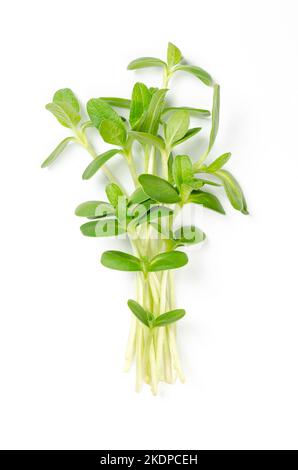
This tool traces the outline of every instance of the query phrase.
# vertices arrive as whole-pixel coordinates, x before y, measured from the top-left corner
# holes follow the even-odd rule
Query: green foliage
[[[220,169],[227,163],[231,156],[231,153],[225,153],[219,157],[214,161],[207,167],[207,171],[212,173]]]
[[[42,163],[41,167],[44,168],[49,166],[55,161],[68,145],[70,142],[74,142],[76,140],[72,137],[67,137],[58,144],[58,145],[45,161]]]
[[[219,200],[216,196],[210,193],[201,191],[202,190],[195,190],[197,191],[192,191],[191,195],[189,197],[188,202],[202,205],[206,208],[213,210],[222,214],[225,214],[224,207],[223,209],[222,205]]]
[[[198,128],[192,128],[187,130],[183,137],[175,141],[172,145],[172,147],[177,147],[175,146],[179,145],[187,140],[191,138],[198,133],[203,128],[199,127],[196,127]]]
[[[124,197],[123,191],[122,190],[117,184],[112,182],[113,183],[109,183],[106,187],[106,194],[110,203],[116,208],[118,206],[119,198]]]
[[[99,155],[88,165],[83,174],[82,177],[85,180],[90,179],[104,164],[116,154],[121,152],[121,150],[119,149],[113,149],[107,151],[100,155]]]
[[[139,58],[134,60],[128,64],[127,69],[129,70],[133,70],[151,67],[165,67],[166,63],[163,61],[157,58],[151,57],[141,57]]]
[[[64,127],[73,128],[77,126],[81,119],[80,112],[80,107],[79,103],[74,94],[69,88],[59,90],[54,94],[52,102],[46,105],[46,109],[50,111]]]
[[[115,215],[115,209],[112,205],[102,201],[88,201],[81,204],[77,207],[74,214],[80,217],[95,218],[99,218],[112,215]]]
[[[154,321],[153,327],[159,327],[166,326],[179,320],[184,317],[186,313],[185,310],[181,309],[174,309],[176,310],[169,311],[165,313],[158,316]]]
[[[221,170],[214,171],[214,173],[222,182],[229,200],[232,206],[237,210],[241,212],[246,215],[248,214],[247,205],[243,192],[239,184],[235,178],[231,173],[226,170]]]
[[[185,316],[186,312],[182,309],[177,309],[169,311],[160,315],[156,317],[150,312],[142,307],[139,303],[131,299],[127,302],[129,307],[132,312],[143,324],[149,328],[154,328],[166,326],[178,321]]]
[[[131,105],[131,101],[128,99],[113,97],[101,97],[100,99],[105,102],[109,104],[110,106],[120,108],[129,109]]]
[[[146,326],[149,328],[151,328],[154,318],[153,314],[144,309],[140,304],[133,300],[128,300],[128,305],[133,314]]]
[[[139,141],[141,144],[146,145],[150,145],[155,147],[160,150],[164,150],[165,148],[165,144],[162,138],[159,137],[145,132],[141,132],[131,131],[130,130],[129,135],[132,139]]]
[[[208,86],[212,86],[213,84],[213,80],[209,73],[204,70],[201,68],[196,66],[186,65],[180,65],[176,67],[175,71],[183,71],[192,74],[206,85]]]
[[[164,179],[154,175],[147,174],[143,174],[139,176],[139,181],[142,186],[144,191],[148,196],[157,201],[163,203],[175,203],[180,201],[180,197],[176,190],[169,182]]]
[[[88,120],[80,119],[87,114],[81,107],[74,93],[68,88],[58,90],[46,107],[67,130],[72,135],[66,136],[43,163],[42,168],[51,165],[72,141],[78,144],[93,157],[83,173],[83,179],[88,180],[100,170],[107,178],[106,193],[107,201],[93,200],[84,202],[76,208],[75,214],[86,219],[80,228],[83,235],[96,238],[123,235],[123,243],[130,242],[131,253],[113,250],[105,251],[101,257],[101,264],[110,269],[135,273],[137,288],[137,300],[128,300],[128,306],[134,316],[126,357],[127,368],[136,358],[136,389],[140,390],[143,380],[151,385],[152,391],[156,395],[158,381],[174,382],[177,375],[183,382],[184,378],[177,353],[175,323],[186,315],[184,310],[175,308],[173,276],[172,271],[188,264],[188,256],[177,248],[182,247],[186,250],[192,245],[202,243],[207,235],[191,221],[189,225],[177,225],[177,216],[187,204],[196,204],[224,215],[224,209],[217,195],[219,185],[221,193],[225,192],[233,208],[248,215],[247,205],[242,189],[232,173],[223,168],[231,158],[231,153],[224,153],[214,160],[212,153],[218,135],[220,108],[220,87],[213,80],[210,74],[198,66],[182,62],[182,53],[174,43],[168,43],[165,60],[153,57],[141,57],[130,62],[127,69],[132,70],[154,67],[162,72],[163,80],[159,88],[139,81],[133,86],[130,99],[115,97],[90,98],[86,106]],[[172,93],[168,95],[171,77],[178,72],[190,74],[198,79],[203,90],[202,84],[213,88],[212,111],[200,108],[196,96],[191,106],[172,106],[176,101]],[[208,146],[201,156],[197,154],[202,145],[192,146],[193,155],[187,155],[182,145],[194,136],[200,142],[202,126],[211,118]],[[117,154],[122,155],[123,159],[117,159],[110,170],[110,160]],[[126,187],[127,170],[133,184]],[[115,311],[115,325],[121,313]],[[117,295],[117,286],[113,287],[113,295]],[[100,139],[100,143],[92,142],[95,138]],[[205,163],[209,157],[212,163]],[[96,192],[101,189],[94,186]],[[199,119],[199,124],[192,121]]]
[[[105,267],[116,270],[125,271],[142,271],[142,264],[139,258],[127,253],[119,251],[111,250],[112,251],[107,251],[102,254],[101,258],[101,262]]]
[[[187,111],[190,115],[192,114],[197,117],[204,118],[206,118],[210,116],[211,115],[210,111],[202,109],[192,107],[182,106],[178,107],[170,106],[165,106],[163,111],[162,113],[163,115],[170,112],[178,110],[185,111]]]
[[[148,108],[151,100],[152,96],[149,90],[145,84],[139,82],[134,85],[132,95],[130,109],[130,114],[129,119],[132,129],[138,130]]]
[[[164,106],[164,102],[167,91],[166,89],[159,89],[154,92],[147,110],[146,117],[142,126],[140,130],[155,135],[157,132],[159,127],[161,114]]]
[[[104,141],[113,145],[124,146],[127,138],[127,134],[126,129],[122,122],[121,123],[108,119],[104,119],[100,124],[99,131]]]
[[[164,125],[164,130],[166,145],[170,148],[174,142],[175,143],[183,138],[188,130],[189,124],[189,113],[184,110],[177,110],[172,113],[167,121]]]
[[[170,68],[171,68],[180,63],[182,59],[182,55],[180,50],[173,44],[170,42],[168,43],[167,56],[167,63],[169,67]]]
[[[164,252],[157,255],[149,262],[147,270],[150,272],[162,271],[166,270],[177,269],[184,266],[188,263],[188,258],[186,254],[182,252],[176,251],[170,251],[168,252]]]
[[[104,237],[117,236],[126,233],[126,228],[122,227],[116,219],[107,219],[101,220],[90,221],[84,224],[80,227],[82,234],[89,237]]]
[[[99,129],[101,124],[103,120],[108,120],[112,121],[120,126],[122,125],[125,128],[120,116],[117,113],[107,102],[99,98],[93,98],[88,101],[87,106],[87,111],[90,119],[95,127]]]
[[[218,84],[214,85],[213,97],[212,118],[212,124],[209,143],[208,152],[208,154],[211,150],[214,144],[217,135],[219,124],[220,101],[220,88]]]
[[[188,156],[186,155],[177,155],[174,160],[173,167],[173,176],[175,183],[178,188],[181,188],[182,183],[186,183],[193,178],[193,167],[192,162]]]

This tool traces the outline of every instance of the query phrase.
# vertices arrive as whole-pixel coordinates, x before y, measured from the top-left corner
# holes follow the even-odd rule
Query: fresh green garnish
[[[139,390],[144,382],[150,385],[153,393],[157,393],[158,383],[162,381],[172,383],[178,378],[184,381],[176,343],[176,323],[185,316],[186,311],[175,306],[173,272],[187,265],[188,257],[183,250],[187,247],[202,243],[207,235],[191,220],[190,224],[177,224],[177,215],[182,213],[184,206],[190,204],[225,215],[225,210],[220,200],[224,191],[232,207],[243,214],[248,214],[247,204],[241,187],[231,172],[224,168],[232,154],[228,152],[212,158],[219,127],[220,101],[220,87],[203,68],[185,63],[180,48],[169,42],[165,60],[154,57],[141,57],[130,62],[127,68],[134,71],[152,66],[163,79],[159,89],[138,81],[134,86],[128,98],[112,97],[91,98],[87,103],[85,113],[72,90],[65,88],[58,90],[46,107],[71,134],[65,137],[42,164],[43,168],[52,165],[70,144],[78,144],[86,150],[92,158],[82,175],[83,180],[96,179],[99,172],[103,172],[107,179],[105,200],[92,200],[81,203],[75,210],[76,216],[85,218],[85,222],[80,227],[82,234],[88,237],[121,237],[129,240],[132,253],[114,250],[105,251],[101,257],[101,264],[108,269],[131,272],[137,279],[136,300],[128,300],[128,306],[132,314],[132,324],[126,354],[126,369],[130,367],[134,359],[136,363],[136,389]],[[200,108],[195,97],[193,106],[171,105],[168,101],[169,84],[172,76],[177,73],[193,75],[201,89],[212,90],[212,103],[209,110]],[[194,138],[200,138],[202,125],[207,122],[209,126],[209,137],[204,151],[200,154],[188,155],[183,149],[184,142]],[[133,189],[124,188],[122,176],[123,165],[116,167],[119,160],[124,160],[131,177]],[[90,137],[93,132],[111,147],[102,146],[100,152],[96,152]],[[88,115],[88,120],[82,120],[84,115]]]

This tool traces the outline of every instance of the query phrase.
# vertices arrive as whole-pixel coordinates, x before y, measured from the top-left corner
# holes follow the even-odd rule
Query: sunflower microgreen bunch
[[[130,331],[124,367],[129,370],[134,359],[136,366],[136,388],[138,392],[144,382],[150,385],[153,394],[157,393],[159,382],[175,383],[177,377],[183,382],[184,376],[180,362],[176,340],[176,324],[185,316],[185,310],[176,307],[173,272],[185,266],[189,261],[184,249],[191,245],[203,242],[206,236],[195,224],[176,226],[177,215],[189,204],[197,205],[224,215],[225,211],[216,193],[217,187],[223,187],[232,207],[244,214],[248,214],[246,201],[241,187],[231,172],[223,168],[229,161],[231,154],[227,152],[213,159],[212,151],[218,130],[220,105],[220,87],[204,69],[184,63],[180,50],[173,44],[169,42],[166,61],[152,57],[142,57],[132,61],[128,66],[129,70],[153,67],[162,71],[162,88],[157,88],[138,82],[134,85],[130,99],[111,97],[90,98],[86,106],[88,120],[83,120],[81,107],[74,93],[68,88],[58,90],[46,107],[71,134],[63,140],[43,163],[41,167],[48,167],[59,157],[68,145],[77,144],[84,148],[91,156],[91,162],[84,170],[82,178],[87,181],[100,171],[107,177],[107,184],[105,188],[106,200],[87,201],[77,206],[75,214],[87,221],[80,226],[82,234],[89,237],[127,237],[131,246],[130,252],[112,250],[104,252],[101,257],[101,262],[106,268],[123,271],[135,272],[137,288],[136,298],[127,300],[128,307],[132,314]],[[206,86],[214,90],[211,111],[194,106],[171,106],[168,102],[169,81],[176,72],[190,74],[197,78],[201,86]],[[203,153],[190,156],[183,153],[183,143],[197,135],[201,130],[202,126],[190,127],[191,118],[203,123],[211,120],[208,146]],[[133,192],[124,187],[121,171],[111,172],[109,161],[120,157],[124,159],[131,176]],[[101,140],[109,145],[100,155],[95,151],[88,132],[89,128],[95,128]]]

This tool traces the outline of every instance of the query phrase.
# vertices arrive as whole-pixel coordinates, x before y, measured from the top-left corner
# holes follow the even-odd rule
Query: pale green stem
[[[134,183],[137,188],[139,185],[138,176],[136,170],[136,168],[134,162],[131,148],[130,148],[126,151],[124,151],[124,156],[125,156],[128,167]]]

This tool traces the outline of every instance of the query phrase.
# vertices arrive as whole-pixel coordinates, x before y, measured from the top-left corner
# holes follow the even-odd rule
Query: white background
[[[154,1],[12,1],[1,3],[1,158],[0,162],[1,220],[0,427],[0,447],[7,449],[191,449],[298,448],[298,421],[297,214],[297,129],[298,81],[297,50],[297,1]],[[83,238],[73,211],[79,202],[102,197],[102,175],[89,182],[82,181],[81,174],[90,160],[83,149],[68,150],[50,170],[40,170],[40,163],[67,133],[44,108],[57,88],[71,87],[84,103],[91,97],[110,95],[129,97],[134,80],[143,80],[150,85],[160,84],[159,70],[135,73],[126,71],[127,62],[139,56],[149,55],[164,57],[168,39],[179,46],[187,60],[208,70],[222,86],[221,126],[212,156],[231,150],[233,157],[228,166],[235,173],[245,190],[251,215],[246,217],[232,210],[226,200],[227,217],[205,212],[199,224],[207,233],[209,239],[201,250],[193,250],[188,267],[176,273],[178,305],[186,308],[188,314],[179,326],[179,344],[187,380],[186,385],[162,386],[157,398],[145,387],[140,395],[134,392],[134,375],[122,373],[123,357],[130,322],[126,299],[134,296],[133,276],[107,270],[100,265],[99,258],[103,249],[125,247],[123,242]],[[171,84],[177,103],[210,107],[211,91],[194,78],[180,74]],[[197,148],[205,142],[198,137]]]

